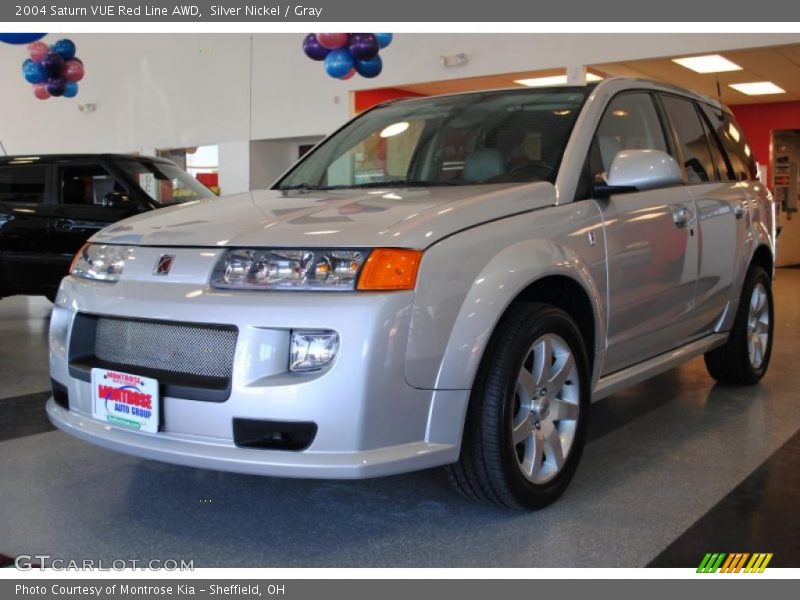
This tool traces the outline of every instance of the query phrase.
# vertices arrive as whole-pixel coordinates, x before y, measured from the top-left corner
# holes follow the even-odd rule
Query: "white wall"
[[[299,155],[299,145],[315,144],[322,139],[318,136],[272,140],[253,140],[250,145],[250,189],[265,189],[272,185],[285,170],[295,162]]]
[[[26,53],[24,47],[0,44],[0,138],[9,153],[132,151],[327,134],[350,116],[350,91],[425,81],[706,51],[800,42],[799,34],[401,34],[383,51],[384,73],[375,80],[353,79],[343,82],[327,77],[321,64],[309,60],[301,53],[302,34],[257,34],[252,36],[253,54],[251,89],[250,36],[241,34],[71,34],[88,73],[76,99],[36,100],[19,70]],[[440,66],[439,55],[465,51],[471,58],[466,66],[448,69]],[[96,113],[81,114],[77,106],[89,102],[97,104]],[[244,182],[243,171],[237,175],[235,188]],[[62,35],[51,35],[44,39],[53,41]]]
[[[243,141],[227,142],[220,143],[218,147],[219,157],[219,181],[220,195],[227,195],[246,192],[253,188],[250,184],[250,143],[246,140]]]
[[[37,100],[19,71],[26,56],[25,47],[0,44],[0,137],[9,153],[127,151],[188,146],[247,139],[249,130],[249,37],[233,35],[75,35],[48,35],[44,40],[51,42],[60,37],[70,37],[76,42],[79,56],[85,63],[86,76],[75,99],[53,98],[43,101]],[[83,103],[95,103],[98,109],[92,113],[81,113],[77,106]]]

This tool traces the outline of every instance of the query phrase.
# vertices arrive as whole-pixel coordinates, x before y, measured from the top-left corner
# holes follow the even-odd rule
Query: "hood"
[[[91,242],[147,246],[244,247],[402,247],[423,249],[449,235],[485,222],[555,204],[556,195],[554,185],[544,182],[520,185],[489,185],[399,189],[341,190],[321,192],[285,192],[269,190],[193,202],[149,212],[117,223],[95,234]]]

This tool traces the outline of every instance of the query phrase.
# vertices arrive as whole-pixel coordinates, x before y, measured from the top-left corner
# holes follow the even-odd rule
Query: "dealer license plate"
[[[159,391],[158,380],[107,369],[93,368],[91,374],[94,418],[118,426],[136,430],[154,433],[158,431],[159,421]]]

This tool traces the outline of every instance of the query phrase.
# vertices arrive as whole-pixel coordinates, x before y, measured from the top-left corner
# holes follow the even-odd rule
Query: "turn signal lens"
[[[414,289],[416,282],[418,270],[422,256],[422,251],[416,250],[388,248],[377,248],[371,252],[363,267],[357,286],[357,290],[376,291],[407,290]]]

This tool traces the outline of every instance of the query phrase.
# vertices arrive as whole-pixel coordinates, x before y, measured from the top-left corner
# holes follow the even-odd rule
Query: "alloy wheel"
[[[564,339],[550,332],[536,339],[527,353],[520,369],[516,384],[511,430],[512,441],[517,458],[518,465],[525,478],[536,484],[543,484],[561,472],[574,442],[580,410],[580,385],[577,366],[572,351]]]

